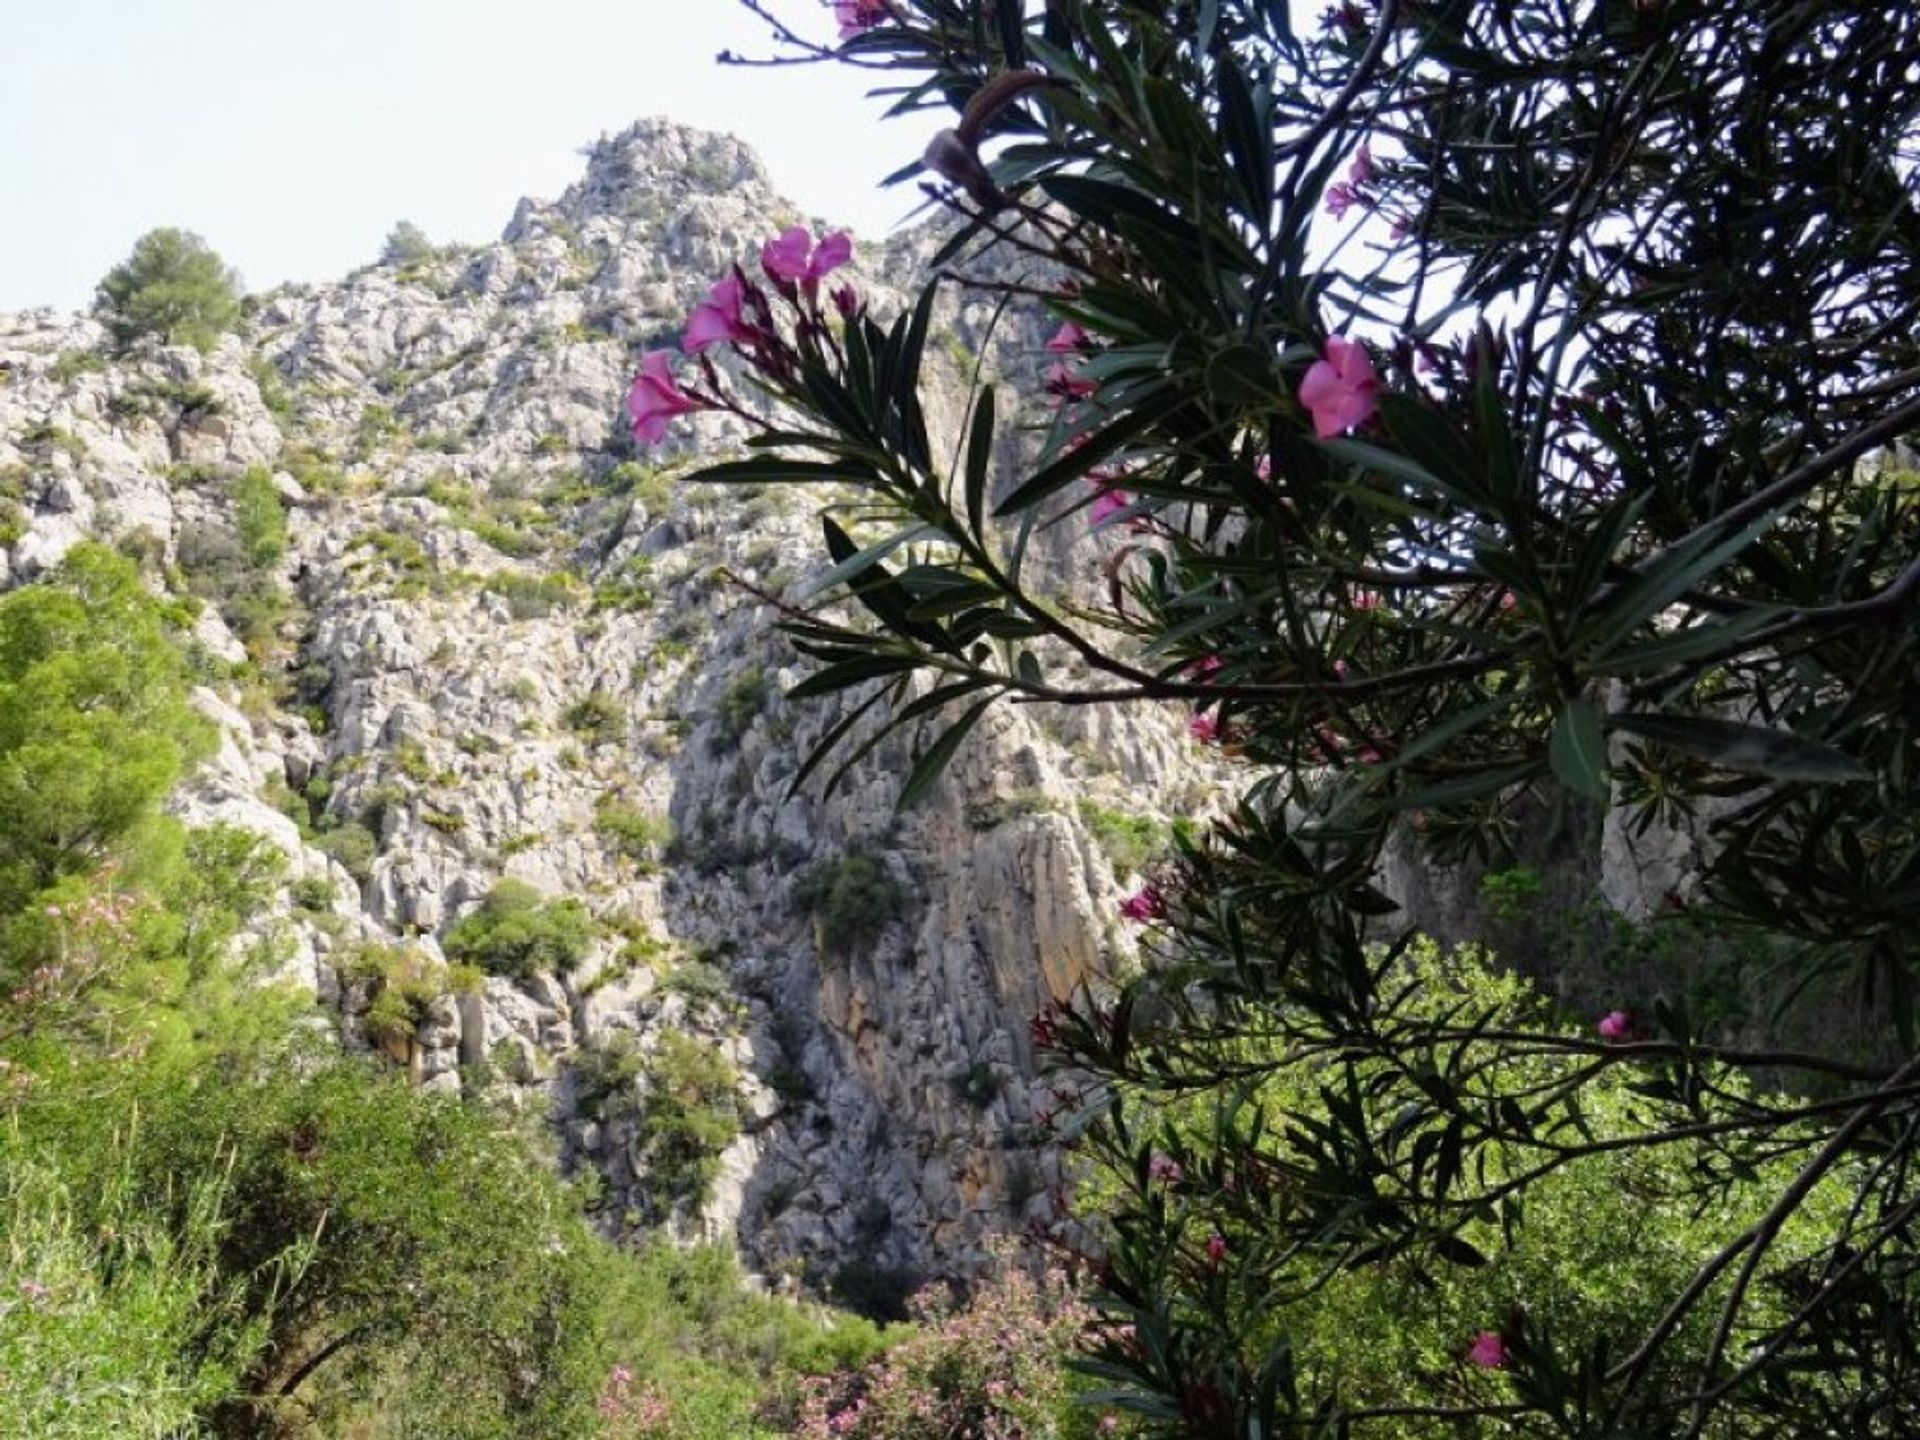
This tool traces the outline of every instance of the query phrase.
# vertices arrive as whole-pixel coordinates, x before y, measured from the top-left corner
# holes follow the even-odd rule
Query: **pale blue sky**
[[[551,198],[581,171],[580,146],[649,114],[739,134],[762,153],[778,186],[804,209],[878,235],[919,200],[910,186],[879,193],[877,180],[920,151],[930,118],[880,125],[860,74],[833,66],[783,71],[725,69],[712,63],[718,49],[767,50],[756,21],[729,0],[303,0],[0,0],[0,311],[45,304],[84,308],[98,279],[151,227],[173,224],[200,232],[256,291],[286,280],[330,279],[373,259],[393,222],[410,217],[437,240],[492,240],[522,194]],[[786,0],[784,12],[823,38],[834,28],[821,0]]]

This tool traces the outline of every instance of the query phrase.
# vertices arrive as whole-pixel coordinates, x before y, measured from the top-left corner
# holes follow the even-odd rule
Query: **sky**
[[[771,53],[761,22],[728,0],[109,0],[0,0],[5,105],[0,134],[0,312],[47,304],[84,309],[98,281],[144,231],[167,224],[199,232],[255,291],[287,281],[332,279],[373,260],[394,222],[410,218],[438,242],[495,239],[523,194],[551,199],[582,172],[581,146],[651,114],[740,135],[762,154],[777,187],[806,211],[877,236],[906,215],[920,199],[909,187],[879,192],[878,180],[918,153],[936,120],[921,116],[880,124],[881,103],[865,98],[865,76],[836,66],[746,70],[715,65],[716,52]],[[834,27],[822,0],[776,0],[776,7],[811,34],[830,39]]]

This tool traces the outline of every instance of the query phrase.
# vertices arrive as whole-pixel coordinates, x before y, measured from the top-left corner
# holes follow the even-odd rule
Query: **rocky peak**
[[[781,203],[758,155],[735,137],[686,127],[661,117],[642,119],[616,135],[604,135],[585,150],[586,173],[550,205],[523,199],[503,237],[511,245],[551,227],[556,220],[578,229],[595,220],[663,222],[700,197],[731,197],[759,202],[771,208]]]
[[[975,731],[947,781],[911,815],[894,812],[910,737],[890,737],[833,797],[787,793],[803,756],[838,716],[782,697],[803,676],[760,595],[801,595],[819,532],[798,495],[670,483],[674,470],[744,438],[731,416],[691,416],[667,452],[631,453],[619,420],[636,353],[672,341],[711,281],[797,214],[738,140],[646,120],[592,147],[584,177],[552,203],[523,202],[502,241],[263,297],[247,330],[214,350],[108,355],[91,320],[0,315],[0,583],[37,574],[80,538],[106,539],[144,558],[153,583],[204,607],[196,635],[227,744],[180,806],[192,819],[246,825],[290,855],[285,912],[262,920],[295,940],[295,970],[335,1012],[345,1044],[376,1044],[427,1086],[481,1090],[550,1123],[565,1166],[604,1177],[604,1223],[731,1234],[762,1268],[962,1270],[984,1236],[1048,1217],[1061,1161],[1031,1117],[1053,1107],[1026,1040],[1033,1012],[1131,948],[1115,912],[1154,836],[1203,806],[1208,792],[1177,718],[1165,712],[1001,713]],[[584,907],[593,929],[585,954],[561,970],[503,967],[422,1003],[410,1031],[367,1019],[388,975],[442,975],[443,944],[505,879]],[[737,1131],[704,1204],[663,1199],[647,1074],[673,1036],[697,1038],[738,1074]],[[996,380],[1033,373],[1038,324],[991,328],[992,305],[960,299],[942,305],[929,351],[929,418],[950,435],[978,352]],[[263,472],[287,507],[284,558],[253,567],[238,542],[238,495]],[[850,275],[882,314],[932,243],[926,236],[862,251]],[[1110,541],[1059,526],[1059,580],[1093,582]]]

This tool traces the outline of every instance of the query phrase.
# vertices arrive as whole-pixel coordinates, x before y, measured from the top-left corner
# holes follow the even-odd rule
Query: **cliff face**
[[[109,360],[97,323],[43,311],[0,318],[0,581],[28,582],[84,537],[140,554],[156,585],[201,596],[202,705],[220,721],[225,743],[176,803],[192,821],[237,823],[265,835],[291,858],[285,907],[262,919],[353,1044],[377,1044],[431,1087],[484,1087],[550,1124],[562,1166],[603,1176],[606,1223],[734,1236],[760,1266],[963,1268],[983,1235],[1047,1215],[1058,1162],[1029,1123],[1047,1099],[1032,1077],[1028,1017],[1127,947],[1114,922],[1129,834],[1198,808],[1205,793],[1176,716],[1161,713],[993,714],[926,805],[895,813],[907,742],[889,739],[828,800],[791,780],[836,712],[780,698],[800,674],[762,597],[800,594],[818,533],[799,496],[670,484],[672,464],[737,444],[737,420],[698,416],[665,460],[629,453],[619,405],[639,350],[671,340],[715,276],[797,215],[735,141],[649,121],[593,147],[585,176],[554,203],[522,202],[500,242],[269,295],[212,355],[157,349]],[[396,971],[439,977],[440,941],[505,877],[584,903],[596,921],[590,954],[576,969],[419,986],[406,1026],[365,1017]],[[647,1075],[667,1036],[698,1037],[739,1070],[739,1125],[708,1201],[679,1204],[657,1184],[660,1090]],[[854,279],[884,311],[927,249],[913,236],[862,253]],[[936,344],[952,426],[985,311],[943,315]],[[284,553],[248,559],[248,490],[269,482],[287,512]],[[1037,331],[988,349],[988,369],[1030,370]],[[1053,557],[1063,586],[1099,558],[1085,545]]]

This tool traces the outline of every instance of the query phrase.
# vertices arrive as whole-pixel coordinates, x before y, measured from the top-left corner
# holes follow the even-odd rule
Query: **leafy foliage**
[[[791,894],[795,903],[814,916],[817,926],[824,955],[841,956],[868,950],[905,906],[906,892],[884,861],[873,855],[857,852],[815,863],[795,878]]]
[[[1071,1440],[1112,1433],[1091,1410],[1079,1406],[1064,1362],[1093,1317],[1057,1272],[1036,1280],[1017,1269],[1005,1268],[981,1285],[964,1304],[940,1285],[921,1292],[913,1301],[914,1329],[860,1370],[810,1383],[805,1390],[793,1434],[797,1440],[917,1440],[930,1436]]]
[[[733,1066],[715,1045],[677,1030],[668,1030],[646,1063],[644,1093],[638,1112],[641,1154],[656,1216],[663,1219],[681,1204],[697,1209],[706,1204],[719,1173],[719,1157],[739,1134],[739,1077]]]
[[[421,227],[414,222],[402,219],[395,224],[383,242],[380,258],[380,264],[404,269],[426,263],[438,257],[438,251]]]
[[[204,352],[237,323],[240,315],[240,279],[197,234],[171,227],[152,230],[138,239],[129,258],[113,268],[100,282],[95,306],[115,340],[123,347],[142,337],[155,337],[165,343],[189,345]]]
[[[1885,453],[1920,433],[1916,356],[1920,13],[1868,2],[1401,0],[1343,6],[1306,34],[1288,6],[1233,0],[1187,6],[894,0],[850,15],[839,58],[884,73],[896,112],[958,110],[915,169],[940,183],[957,224],[915,306],[888,322],[778,274],[735,273],[738,315],[710,314],[784,418],[705,481],[847,485],[858,498],[827,513],[821,605],[786,622],[815,671],[793,693],[852,700],[802,775],[844,746],[838,777],[894,726],[920,733],[903,804],[924,796],[992,700],[1182,703],[1195,733],[1246,767],[1239,804],[1205,837],[1183,838],[1131,915],[1151,925],[1145,973],[1035,1024],[1087,1088],[1074,1129],[1135,1183],[1111,1197],[1098,1301],[1117,1317],[1096,1364],[1152,1432],[1199,1437],[1470,1432],[1573,1437],[1903,1435],[1917,1426],[1913,1313],[1920,840],[1920,499]],[[1700,917],[1756,938],[1734,990],[1770,1003],[1706,1017],[1658,994],[1621,995],[1593,1033],[1465,993],[1442,1005],[1373,942],[1395,908],[1374,881],[1388,843],[1416,843],[1429,862],[1510,865],[1527,829],[1575,835],[1600,806],[1627,832],[1700,827]],[[1651,1174],[1657,1203],[1716,1217],[1672,1269],[1631,1267],[1635,1292],[1583,1310],[1524,1288],[1447,1348],[1405,1310],[1394,1375],[1324,1361],[1296,1292],[1342,1297],[1385,1275],[1445,1293],[1527,1251],[1528,1213]],[[1042,381],[1054,411],[1035,461],[1001,478],[1002,399],[979,386],[954,460],[932,447],[918,392],[936,294],[950,284],[1008,304],[1046,295],[1062,357]],[[1029,558],[1038,531],[1083,523],[1109,585],[1103,603],[1049,593]],[[705,360],[690,392],[655,360],[646,422],[740,401]],[[1293,1110],[1265,1103],[1300,1055],[1317,1065]],[[1218,1217],[1236,1273],[1187,1232],[1186,1216]],[[1783,1014],[1857,1001],[1845,1034]]]
[[[566,972],[583,962],[594,939],[593,921],[582,903],[572,899],[548,901],[536,887],[511,878],[498,881],[475,910],[457,922],[443,937],[443,947],[449,958],[473,965],[490,974],[526,979],[539,972]]]

